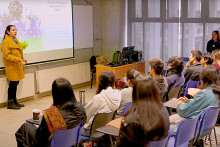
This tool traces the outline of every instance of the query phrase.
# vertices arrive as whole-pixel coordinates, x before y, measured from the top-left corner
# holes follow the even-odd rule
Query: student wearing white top
[[[134,79],[139,73],[138,71],[134,69],[129,69],[131,70],[128,70],[125,77],[126,77],[126,80],[125,81],[128,87],[129,88],[125,88],[121,90],[121,101],[119,109],[117,111],[117,116],[120,117],[122,116],[123,112],[124,109],[126,104],[128,103],[126,102],[132,102],[132,97],[133,83]]]
[[[115,111],[119,108],[121,100],[121,93],[119,90],[115,89],[115,76],[113,72],[106,70],[105,70],[100,73],[98,81],[98,85],[96,94],[92,100],[85,106],[86,116],[87,114],[87,120],[85,125],[83,126],[82,133],[83,136],[89,136],[91,125],[95,115],[98,113],[107,113]]]

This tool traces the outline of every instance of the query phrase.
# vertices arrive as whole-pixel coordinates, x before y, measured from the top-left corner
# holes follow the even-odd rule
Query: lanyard
[[[19,46],[17,42],[15,41],[16,40],[11,37],[15,43]]]

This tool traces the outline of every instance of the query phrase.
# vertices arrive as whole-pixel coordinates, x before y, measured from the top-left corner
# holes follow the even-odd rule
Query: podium
[[[120,79],[124,77],[125,77],[125,73],[129,70],[131,69],[135,69],[140,72],[144,74],[145,74],[145,61],[141,61],[139,62],[135,62],[131,64],[121,65],[122,66],[113,67],[101,65],[96,65],[96,84],[98,79],[98,78],[100,74],[103,70],[109,70],[113,72],[115,74],[116,80]]]

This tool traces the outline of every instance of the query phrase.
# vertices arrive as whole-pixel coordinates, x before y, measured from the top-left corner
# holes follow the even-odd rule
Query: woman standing
[[[219,31],[216,30],[212,32],[212,39],[208,41],[207,46],[207,52],[211,52],[211,54],[213,50],[214,51],[216,49],[220,49],[219,33]]]
[[[3,51],[3,56],[5,67],[6,76],[9,81],[8,96],[8,109],[20,109],[20,107],[24,107],[24,105],[17,102],[16,96],[17,86],[20,83],[18,82],[24,78],[24,67],[23,67],[27,62],[23,57],[23,48],[16,37],[17,33],[17,30],[15,26],[13,25],[9,25],[6,27],[5,34],[1,47],[2,53]]]

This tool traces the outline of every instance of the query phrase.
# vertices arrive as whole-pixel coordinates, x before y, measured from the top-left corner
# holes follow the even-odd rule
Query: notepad
[[[177,109],[177,103],[178,99],[177,98],[173,98],[168,101],[164,103],[164,106],[172,108]]]
[[[120,118],[115,119],[106,124],[106,126],[110,126],[114,127],[118,129],[120,129],[122,120],[124,119],[124,117],[120,117]]]
[[[200,91],[201,91],[201,89],[195,88],[188,88],[188,94],[193,97]]]

